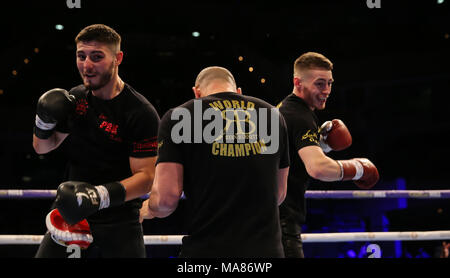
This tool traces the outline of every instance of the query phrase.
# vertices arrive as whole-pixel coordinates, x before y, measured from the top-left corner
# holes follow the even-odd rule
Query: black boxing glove
[[[110,207],[117,206],[124,203],[126,195],[126,191],[123,185],[119,182],[113,182],[102,185],[95,186],[85,182],[72,181],[68,181],[59,185],[56,196],[55,204],[61,215],[68,224],[72,225],[95,213],[99,210]]]
[[[34,129],[34,133],[38,138],[43,139],[48,139],[53,133],[57,123],[64,121],[68,119],[69,115],[73,114],[75,110],[75,97],[71,95],[64,89],[55,88],[44,93],[39,99],[37,104],[36,113],[35,125]]]

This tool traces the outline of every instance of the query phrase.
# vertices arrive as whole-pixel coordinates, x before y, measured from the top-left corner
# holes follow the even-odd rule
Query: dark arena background
[[[329,153],[332,158],[368,157],[378,168],[381,180],[372,190],[450,190],[448,157],[450,157],[448,105],[450,82],[450,16],[448,0],[396,1],[240,1],[236,0],[224,1],[70,1],[15,1],[1,8],[0,77],[0,189],[55,189],[61,183],[66,164],[62,148],[43,156],[37,155],[31,146],[37,99],[43,92],[56,87],[68,89],[82,83],[75,64],[75,36],[85,26],[101,22],[116,29],[122,37],[123,62],[119,69],[120,76],[153,104],[160,115],[194,97],[191,88],[199,71],[207,66],[218,65],[230,69],[244,94],[259,97],[275,105],[292,91],[292,64],[299,55],[308,51],[321,52],[334,63],[333,75],[335,82],[325,110],[317,113],[321,122],[337,118],[342,119],[352,133],[353,145],[345,151]],[[450,230],[450,207],[448,199],[397,198],[393,199],[307,199],[308,214],[303,233],[417,231]],[[366,248],[369,244],[378,243],[383,258],[435,258],[440,256],[443,240],[395,241],[363,241],[304,243],[306,258],[367,258]],[[53,199],[20,199],[0,198],[0,235],[42,235],[46,232],[45,219]],[[145,235],[183,235],[183,200],[178,209],[169,218],[144,221]],[[16,245],[0,244],[0,258],[29,258],[34,256],[39,245]],[[177,257],[179,245],[147,245],[147,256],[155,258]],[[360,190],[351,182],[326,182],[312,181],[308,190]],[[80,2],[81,7],[68,8],[67,2]],[[381,4],[381,8],[369,7],[368,2]]]

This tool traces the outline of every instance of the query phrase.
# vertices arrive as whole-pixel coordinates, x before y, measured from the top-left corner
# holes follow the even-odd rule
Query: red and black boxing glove
[[[377,169],[375,165],[369,160],[365,158],[355,158],[348,160],[341,160],[337,161],[340,166],[341,170],[341,176],[340,180],[346,181],[347,180],[353,180],[358,187],[362,189],[369,189],[373,187],[377,183],[379,179],[379,174]]]
[[[320,146],[326,154],[332,150],[337,151],[343,150],[349,147],[352,143],[352,137],[347,127],[341,120],[337,119],[333,119],[332,121],[327,121],[323,123],[319,130],[320,136],[320,141],[319,139]]]
[[[72,225],[68,224],[62,217],[58,210],[54,209],[47,215],[46,220],[46,225],[52,239],[57,243],[61,245],[66,247],[72,244],[76,244],[82,249],[87,249],[93,240],[88,222],[84,219],[79,222]]]

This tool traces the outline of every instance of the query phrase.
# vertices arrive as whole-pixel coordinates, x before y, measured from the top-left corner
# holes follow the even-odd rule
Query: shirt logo
[[[119,125],[111,123],[104,119],[103,120],[99,126],[99,128],[105,132],[107,132],[106,133],[110,139],[118,142],[122,142],[122,138],[119,137],[118,134]],[[98,117],[101,119],[107,117],[102,116],[104,117]]]
[[[152,152],[156,151],[158,147],[158,143],[156,140],[157,138],[155,137],[157,136],[145,139],[144,139],[138,142],[133,142],[133,152],[136,153],[148,152]]]
[[[76,109],[75,107],[76,114],[80,115],[81,116],[86,114],[87,112],[88,106],[88,102],[83,98],[76,100]]]
[[[311,130],[308,130],[302,137],[302,141],[305,140],[309,140],[311,142],[319,143],[318,141],[318,137],[317,133],[312,133],[311,135]]]

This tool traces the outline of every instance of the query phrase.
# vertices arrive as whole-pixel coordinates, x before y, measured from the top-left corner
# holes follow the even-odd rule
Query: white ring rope
[[[397,232],[360,232],[338,233],[319,233],[315,234],[307,233],[301,235],[303,243],[334,242],[363,241],[396,241],[400,240],[405,241],[417,241],[440,240],[446,240],[450,239],[450,231],[446,230],[442,230],[440,231],[419,231]],[[43,235],[0,235],[0,245],[39,245],[43,238]],[[180,245],[182,242],[183,235],[144,235],[144,241],[146,245]]]
[[[403,198],[428,199],[450,199],[450,190],[329,190],[325,191],[315,190],[305,191],[305,197],[309,199],[360,199]],[[54,198],[56,194],[56,190],[28,190],[16,189],[0,190],[0,199],[43,199]],[[147,194],[141,198],[148,198]]]

